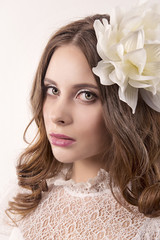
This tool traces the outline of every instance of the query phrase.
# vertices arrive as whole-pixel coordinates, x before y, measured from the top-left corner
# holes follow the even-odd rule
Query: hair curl
[[[111,180],[111,189],[112,187],[112,181],[118,187],[124,198],[127,202],[138,207],[139,211],[150,217],[155,217],[160,216],[160,123],[160,114],[147,106],[140,96],[138,102],[135,114],[132,114],[131,110],[127,104],[119,100],[118,93],[118,85],[107,86],[103,86],[99,83],[99,79],[96,75],[95,78],[100,89],[105,120],[106,128],[111,138],[111,145],[106,151],[104,159],[104,168],[110,172]],[[20,157],[17,166],[18,183],[23,188],[29,190],[25,193],[18,193],[13,202],[10,202],[8,212],[15,214],[19,214],[24,217],[38,205],[41,199],[42,192],[47,190],[46,179],[53,177],[61,170],[63,164],[57,161],[52,154],[51,147],[46,135],[42,111],[43,103],[45,97],[43,91],[43,81],[51,58],[55,50],[61,46],[68,44],[72,44],[78,46],[84,54],[91,68],[95,67],[100,60],[101,60],[96,50],[97,41],[93,27],[93,23],[95,19],[100,19],[107,18],[109,22],[109,15],[94,15],[67,25],[54,34],[49,41],[42,55],[36,74],[33,85],[31,96],[31,101],[33,117],[24,134],[24,138],[30,124],[35,120],[38,130],[38,132],[33,142],[31,143]]]

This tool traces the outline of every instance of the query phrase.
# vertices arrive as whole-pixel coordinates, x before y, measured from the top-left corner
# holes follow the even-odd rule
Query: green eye
[[[85,93],[85,98],[88,100],[92,100],[94,97],[92,93],[88,92]]]
[[[58,89],[54,87],[52,87],[51,92],[52,90],[52,94],[57,95],[58,95]]]
[[[92,102],[96,100],[97,96],[96,94],[90,91],[86,90],[81,90],[83,91],[79,91],[77,95],[77,98],[83,101],[84,102]]]
[[[58,95],[59,94],[59,90],[54,86],[46,86],[45,89],[47,90],[45,90],[48,95]]]

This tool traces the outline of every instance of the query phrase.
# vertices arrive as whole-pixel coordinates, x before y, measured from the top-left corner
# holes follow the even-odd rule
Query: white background
[[[112,8],[118,5],[126,6],[130,5],[130,1],[124,0],[0,0],[0,193],[8,181],[8,180],[14,178],[16,161],[22,149],[26,146],[23,140],[23,133],[31,117],[29,101],[29,97],[31,86],[39,59],[49,37],[61,26],[79,18],[98,13],[109,13]]]

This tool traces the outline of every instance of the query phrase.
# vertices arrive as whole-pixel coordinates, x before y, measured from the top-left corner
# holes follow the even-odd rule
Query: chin
[[[65,153],[64,155],[58,154],[56,154],[52,151],[54,157],[58,162],[66,164],[65,163],[69,164],[67,163],[72,163],[76,161],[74,160],[70,157],[69,158],[65,156]]]
[[[58,159],[56,158],[57,161],[61,163],[67,164],[71,164],[75,161],[68,160],[68,161],[65,159],[66,160],[62,159]]]
[[[77,153],[75,151],[68,149],[62,149],[55,147],[53,148],[52,146],[52,151],[53,155],[58,162],[63,163],[72,163],[76,161],[77,159],[78,161],[77,157]]]

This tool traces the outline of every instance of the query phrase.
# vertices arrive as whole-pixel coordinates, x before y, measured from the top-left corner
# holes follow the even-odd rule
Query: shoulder
[[[10,239],[10,235],[13,229],[14,228],[13,223],[9,217],[7,216],[6,211],[8,207],[8,202],[13,198],[17,191],[18,187],[17,181],[14,177],[13,179],[10,179],[7,184],[6,183],[2,190],[1,188],[0,195],[0,240],[6,240]]]
[[[16,239],[20,240],[24,240],[24,239],[19,228],[17,227],[13,228],[13,229],[10,236],[8,240],[18,240]]]
[[[135,240],[142,239],[146,239],[159,240],[160,238],[160,217],[156,217],[158,218],[146,218],[145,222],[144,223],[140,229],[139,230],[137,234],[137,238],[136,236]]]
[[[2,233],[1,231],[0,236],[0,240],[18,240],[16,239],[20,240],[24,240],[24,239],[20,230],[18,227],[14,227],[10,233],[9,235],[7,231],[7,233]]]

